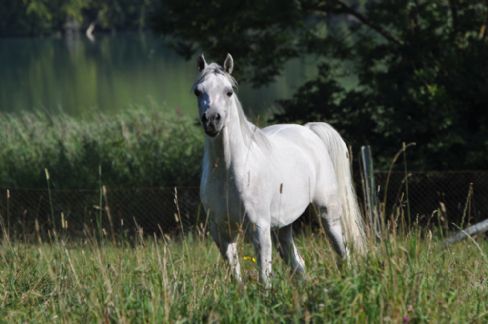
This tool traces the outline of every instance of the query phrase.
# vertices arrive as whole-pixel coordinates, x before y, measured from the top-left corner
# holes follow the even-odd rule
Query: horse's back
[[[283,141],[288,143],[286,145],[291,145],[295,144],[302,148],[307,148],[311,149],[315,151],[323,149],[323,144],[315,133],[308,128],[308,127],[296,124],[276,124],[263,128],[262,130],[272,144],[276,145],[280,145]]]

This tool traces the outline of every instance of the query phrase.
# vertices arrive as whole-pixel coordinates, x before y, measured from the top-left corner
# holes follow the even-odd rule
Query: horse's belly
[[[311,186],[305,181],[286,181],[279,185],[279,190],[274,196],[272,200],[270,209],[272,226],[275,227],[282,227],[288,225],[293,222],[299,217],[301,216],[311,202]]]

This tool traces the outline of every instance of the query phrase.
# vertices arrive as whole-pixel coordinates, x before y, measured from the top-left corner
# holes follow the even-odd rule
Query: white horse
[[[335,250],[341,258],[347,258],[350,245],[357,251],[365,251],[363,224],[352,183],[347,146],[336,130],[326,123],[317,122],[304,125],[284,124],[271,126],[261,129],[247,120],[235,92],[236,82],[231,75],[234,63],[230,53],[226,57],[223,67],[215,63],[207,64],[202,54],[198,59],[197,64],[200,73],[192,88],[198,99],[199,116],[206,134],[200,192],[202,202],[205,209],[210,215],[209,221],[211,234],[224,258],[228,261],[236,280],[241,281],[240,268],[236,245],[236,240],[241,228],[250,237],[255,247],[262,282],[269,288],[272,265],[272,231],[276,234],[278,251],[295,273],[304,274],[304,262],[297,250],[292,237],[292,223],[300,217],[310,203],[314,204],[325,221],[328,236]]]

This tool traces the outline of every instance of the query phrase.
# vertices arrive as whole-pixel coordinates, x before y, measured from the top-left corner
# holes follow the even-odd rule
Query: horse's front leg
[[[228,263],[231,269],[231,271],[234,277],[238,282],[242,282],[240,266],[237,250],[236,236],[234,239],[230,239],[231,235],[228,235],[220,232],[218,228],[215,224],[210,224],[210,231],[211,235],[218,247],[220,252],[223,257]]]
[[[272,242],[271,231],[270,226],[251,225],[252,230],[251,231],[252,239],[255,249],[257,257],[260,274],[260,281],[264,284],[266,288],[270,288],[271,284],[270,277],[272,269]]]

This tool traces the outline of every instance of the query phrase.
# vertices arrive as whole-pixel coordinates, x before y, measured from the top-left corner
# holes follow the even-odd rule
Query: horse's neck
[[[229,117],[228,122],[223,129],[221,134],[217,138],[213,139],[207,138],[205,143],[206,147],[206,157],[212,168],[219,167],[225,167],[226,170],[236,167],[246,159],[246,152],[249,153],[249,145],[251,145],[251,141],[249,134],[248,122],[243,115],[239,114],[237,103],[237,99],[234,100],[233,106],[229,108]]]

